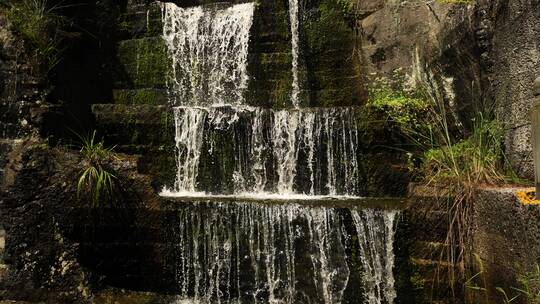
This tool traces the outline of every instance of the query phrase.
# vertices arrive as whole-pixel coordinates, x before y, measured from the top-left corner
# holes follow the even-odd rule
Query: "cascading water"
[[[171,3],[164,3],[163,8],[164,38],[172,60],[171,75],[171,104],[176,105],[174,113],[176,126],[177,176],[173,192],[184,195],[189,193],[204,192],[227,194],[255,193],[327,195],[357,195],[358,189],[357,131],[353,108],[298,109],[277,111],[243,106],[243,95],[248,83],[247,66],[249,34],[254,12],[254,3],[247,3],[226,7],[213,5],[188,8],[181,8]],[[291,0],[290,6],[291,28],[293,32],[293,103],[298,106],[297,64],[298,60],[298,2]],[[235,142],[233,148],[227,144],[227,140]],[[210,168],[209,162],[220,168]]]
[[[235,106],[237,107],[209,107],[205,108],[185,107],[178,107],[174,110],[176,122],[177,172],[175,191],[184,194],[208,189],[202,188],[210,182],[214,186],[214,194],[271,193],[284,195],[296,193],[314,195],[354,195],[358,193],[358,179],[359,171],[357,155],[358,137],[354,108],[313,108],[300,111],[294,110],[282,110],[260,109]],[[218,168],[212,168],[213,175],[207,172],[204,177],[199,176],[199,172],[204,170],[199,168],[203,160],[210,161]]]
[[[357,303],[379,304],[392,303],[395,296],[392,270],[394,262],[392,254],[393,230],[397,211],[371,209],[310,207],[293,204],[213,203],[203,203],[178,210],[178,226],[175,235],[176,272],[182,300],[189,299],[193,303],[316,303],[337,304],[343,301],[345,294],[361,288],[365,291]],[[360,265],[356,265],[347,255],[347,251],[356,252],[360,258]],[[349,279],[360,273],[360,286],[355,286],[358,282]]]
[[[249,32],[252,23],[254,8],[254,3],[240,4],[221,9],[218,5],[202,7],[181,8],[172,3],[162,3],[163,17],[163,36],[172,59],[172,67],[169,82],[170,95],[173,104],[192,105],[233,104],[241,104],[243,100],[243,93],[248,84],[247,62],[248,56]]]
[[[298,0],[289,0],[289,12],[291,32],[291,41],[292,63],[292,92],[291,96],[292,102],[294,107],[299,108],[299,90],[300,92],[299,83],[298,71],[299,43],[299,9]]]
[[[169,78],[170,104],[174,107],[177,172],[174,189],[162,191],[165,196],[189,196],[189,202],[197,197],[234,196],[233,203],[205,202],[186,204],[178,210],[178,226],[173,234],[174,260],[181,303],[341,303],[346,294],[354,293],[359,303],[376,304],[392,304],[395,297],[393,273],[393,240],[396,211],[364,209],[353,206],[344,208],[313,206],[309,207],[290,202],[283,204],[238,203],[243,198],[316,200],[319,196],[352,197],[359,195],[359,137],[355,107],[327,108],[299,108],[298,57],[298,1],[289,0],[292,38],[292,103],[295,108],[278,110],[247,106],[244,97],[249,78],[247,68],[249,34],[255,7],[253,3],[233,5],[217,4],[182,9],[171,3],[162,4],[164,30],[163,34],[172,62]]]

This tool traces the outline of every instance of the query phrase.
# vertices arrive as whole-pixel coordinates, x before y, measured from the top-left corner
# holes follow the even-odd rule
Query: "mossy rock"
[[[113,91],[113,97],[114,103],[121,104],[125,104],[138,105],[142,104],[157,105],[164,105],[168,103],[168,97],[167,90],[163,89],[117,89]]]
[[[361,76],[359,57],[355,55],[356,45],[356,35],[354,30],[349,24],[347,6],[337,0],[321,0],[323,1],[310,3],[304,13],[305,17],[301,28],[303,32],[301,34],[306,68],[300,76],[310,92],[309,102],[310,106],[334,106],[357,105],[366,99]]]
[[[131,145],[135,146],[142,145],[157,147],[170,144],[174,139],[174,120],[170,109],[165,106],[137,105],[108,104],[93,104],[92,111],[95,116],[97,129],[104,134],[107,134],[106,141],[113,145]]]
[[[154,88],[165,89],[167,86],[167,81],[171,63],[165,43],[161,37],[156,37],[152,38],[145,38],[121,41],[118,45],[118,73],[117,78],[114,84],[115,88],[124,89]]]
[[[127,39],[150,37],[157,37],[162,35],[163,31],[162,14],[160,5],[156,2],[154,2],[147,4],[128,4],[126,7],[127,11],[122,15],[120,17],[117,23],[117,29],[121,37],[125,37]]]

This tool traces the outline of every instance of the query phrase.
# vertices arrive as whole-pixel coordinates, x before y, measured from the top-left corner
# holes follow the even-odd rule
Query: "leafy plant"
[[[111,159],[111,155],[113,148],[106,148],[102,141],[96,141],[96,130],[93,133],[86,136],[79,136],[81,140],[82,144],[80,152],[83,159],[83,167],[79,176],[77,187],[77,193],[79,197],[83,193],[87,194],[91,203],[92,207],[99,207],[102,200],[108,200],[113,201],[116,181],[116,177],[106,163]]]
[[[370,97],[367,103],[367,106],[382,112],[386,113],[388,120],[396,122],[402,127],[406,129],[415,129],[419,127],[422,122],[422,113],[426,111],[429,105],[419,92],[408,92],[401,90],[396,91],[392,89],[386,84],[380,84],[370,89]]]

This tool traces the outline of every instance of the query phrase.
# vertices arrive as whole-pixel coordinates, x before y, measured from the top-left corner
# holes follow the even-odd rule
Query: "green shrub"
[[[386,84],[378,84],[378,85],[370,89],[370,95],[366,105],[379,113],[383,113],[385,120],[396,123],[403,132],[408,133],[422,127],[424,122],[423,117],[428,108],[429,104],[425,99],[420,92],[406,92],[403,90],[393,90]]]
[[[411,157],[409,167],[416,181],[429,187],[423,188],[433,190],[432,197],[438,197],[439,203],[432,206],[425,206],[426,210],[435,209],[447,215],[448,223],[445,245],[440,253],[441,263],[455,266],[447,268],[448,281],[453,289],[456,283],[461,282],[466,278],[465,261],[469,254],[469,244],[472,218],[471,211],[476,189],[480,186],[506,183],[512,175],[508,170],[502,144],[503,140],[504,130],[495,113],[495,107],[491,104],[484,105],[480,101],[470,100],[475,113],[470,131],[462,128],[449,111],[449,102],[445,100],[442,86],[425,81],[415,88],[407,88],[405,79],[394,76],[398,80],[377,81],[371,90],[368,106],[386,114],[387,120],[396,123],[398,132],[405,138],[405,144],[401,143],[391,148],[405,151]]]
[[[102,201],[107,201],[114,202],[114,197],[116,181],[116,177],[106,163],[112,159],[112,152],[113,148],[106,148],[102,141],[96,141],[96,130],[92,133],[84,137],[80,136],[82,143],[80,151],[83,159],[83,167],[79,176],[77,187],[77,193],[79,197],[84,193],[90,202],[92,207],[99,207]]]

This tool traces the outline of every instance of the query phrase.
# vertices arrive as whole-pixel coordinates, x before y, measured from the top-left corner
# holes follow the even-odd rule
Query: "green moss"
[[[359,66],[354,53],[356,40],[354,31],[345,17],[349,8],[345,0],[322,0],[319,5],[305,12],[307,21],[303,25],[304,32],[303,39],[305,52],[304,57],[307,70],[300,78],[306,80],[307,89],[311,91],[310,106],[336,106],[357,104],[362,95],[361,82],[357,75],[359,75]]]
[[[137,89],[135,90],[113,90],[113,99],[115,103],[122,104],[130,104],[134,105],[141,104],[158,105],[167,104],[168,98],[166,90],[161,89]]]
[[[321,2],[316,11],[309,13],[312,15],[308,22],[305,23],[306,40],[311,53],[321,53],[326,50],[335,48],[337,41],[341,46],[343,42],[353,35],[352,29],[348,25],[343,16],[344,14],[341,5],[335,0],[327,0],[322,2]]]
[[[118,88],[159,88],[163,89],[166,88],[167,77],[171,63],[165,43],[160,37],[155,38],[146,38],[122,41],[118,46],[119,76],[115,86]]]
[[[290,99],[292,90],[291,79],[290,77],[284,75],[282,78],[277,80],[274,87],[271,92],[271,96],[272,106],[275,108],[284,108],[290,105]]]

